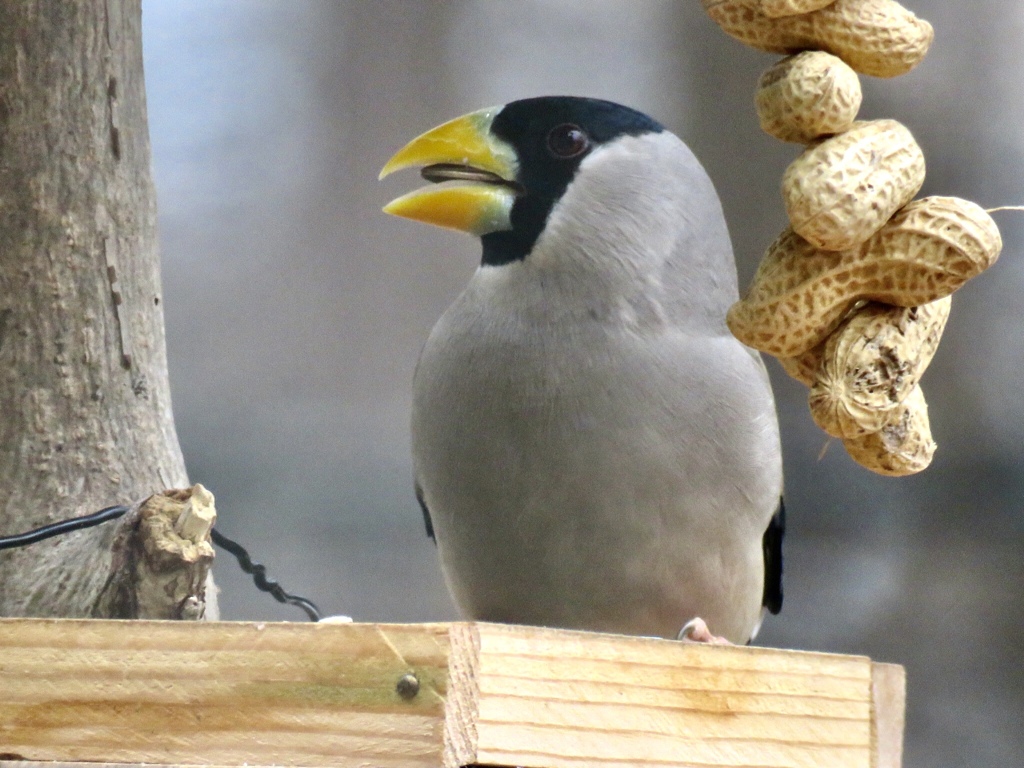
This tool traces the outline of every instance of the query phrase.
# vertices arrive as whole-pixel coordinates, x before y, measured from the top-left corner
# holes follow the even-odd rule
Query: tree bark
[[[153,188],[143,75],[140,0],[0,0],[0,534],[11,534],[115,504],[132,504],[167,488],[185,488],[187,477],[173,422],[167,372]],[[109,591],[119,563],[112,550],[138,527],[138,516],[129,514],[121,524],[109,524],[16,550],[0,552],[0,615],[71,616],[103,615],[101,592]],[[213,600],[212,588],[198,598]]]

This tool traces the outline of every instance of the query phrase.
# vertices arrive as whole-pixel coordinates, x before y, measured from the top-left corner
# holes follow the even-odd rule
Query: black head
[[[512,102],[504,106],[491,124],[491,132],[514,148],[518,156],[519,168],[516,180],[524,192],[516,199],[511,212],[512,229],[483,235],[483,265],[500,265],[523,259],[528,255],[545,226],[549,214],[572,180],[581,163],[593,149],[625,135],[663,132],[662,125],[642,113],[609,101],[578,97],[541,97]]]

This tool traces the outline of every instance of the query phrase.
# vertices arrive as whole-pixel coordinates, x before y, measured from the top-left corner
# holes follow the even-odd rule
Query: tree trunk
[[[142,60],[140,0],[0,0],[0,534],[11,534],[115,504],[132,504],[165,489],[188,485],[171,413],[160,288],[154,189],[152,184]],[[0,554],[0,615],[74,616],[105,615],[100,595],[117,577],[116,543],[138,527],[137,514],[124,520]]]

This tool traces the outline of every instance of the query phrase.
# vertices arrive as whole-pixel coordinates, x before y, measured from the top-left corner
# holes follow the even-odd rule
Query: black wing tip
[[[763,598],[763,604],[771,614],[776,615],[780,613],[783,605],[783,586],[782,582],[783,568],[783,558],[782,547],[785,530],[785,509],[783,500],[780,496],[778,508],[763,536],[763,547],[765,567],[765,574]]]
[[[414,485],[416,499],[420,507],[423,517],[427,537],[436,543],[436,538],[429,510],[425,501],[423,491],[418,482]]]

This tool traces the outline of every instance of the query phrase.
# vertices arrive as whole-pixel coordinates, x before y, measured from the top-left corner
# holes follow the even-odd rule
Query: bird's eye
[[[569,123],[556,126],[550,131],[547,137],[547,146],[550,153],[555,157],[565,159],[576,157],[587,151],[590,146],[590,141],[588,136],[579,126]]]

